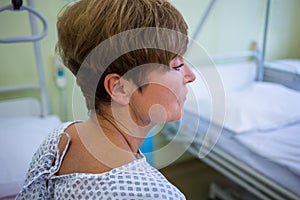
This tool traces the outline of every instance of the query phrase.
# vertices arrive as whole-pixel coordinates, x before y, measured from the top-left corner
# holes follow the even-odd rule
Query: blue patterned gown
[[[167,199],[172,200],[185,199],[184,195],[163,176],[159,171],[148,164],[144,156],[129,163],[122,166],[101,174],[80,173],[75,173],[58,176],[56,175],[61,165],[64,156],[68,149],[70,141],[70,136],[63,131],[74,122],[68,122],[55,129],[45,140],[36,152],[33,158],[24,184],[22,189],[18,195],[17,199],[74,199],[140,199]],[[62,154],[59,153],[58,144],[62,135],[68,136],[68,142]]]

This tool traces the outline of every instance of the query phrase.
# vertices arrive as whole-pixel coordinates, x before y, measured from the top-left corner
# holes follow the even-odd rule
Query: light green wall
[[[262,41],[266,2],[265,0],[217,0],[215,5],[198,38],[193,38],[198,42],[211,54],[216,54],[250,49],[251,42]],[[300,19],[300,14],[298,11],[300,7],[300,0],[272,0],[271,5],[268,38],[266,59],[300,58],[300,42],[299,38],[300,32],[300,22],[296,19]],[[204,11],[210,0],[191,0],[187,1],[179,0],[170,0],[182,13],[189,25],[190,29],[190,36],[192,36],[197,26]]]

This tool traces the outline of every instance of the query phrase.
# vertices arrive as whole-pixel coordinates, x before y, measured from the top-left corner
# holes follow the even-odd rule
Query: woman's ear
[[[104,86],[107,92],[111,97],[112,101],[113,101],[122,105],[126,105],[129,104],[130,98],[130,91],[128,87],[129,86],[128,84],[129,82],[121,77],[120,75],[113,73],[111,73],[106,76],[104,80]]]

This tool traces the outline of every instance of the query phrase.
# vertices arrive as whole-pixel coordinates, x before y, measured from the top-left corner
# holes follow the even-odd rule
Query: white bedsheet
[[[34,153],[45,137],[52,129],[56,127],[61,123],[58,117],[54,116],[49,116],[44,118],[30,117],[8,118],[0,118],[0,145],[1,149],[0,154],[0,198],[18,193],[24,181],[27,170],[28,170],[29,164]]]
[[[236,135],[235,138],[243,144],[254,152],[267,158],[275,162],[287,167],[296,174],[300,175],[300,123],[296,123],[298,124],[291,125],[274,130],[266,132],[252,132],[252,133]]]

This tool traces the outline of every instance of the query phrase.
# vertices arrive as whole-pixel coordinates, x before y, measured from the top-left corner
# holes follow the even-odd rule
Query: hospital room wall
[[[217,0],[202,30],[197,38],[191,38],[197,41],[209,54],[220,54],[228,52],[240,51],[249,49],[254,42],[262,43],[263,30],[266,4],[267,0]],[[299,38],[300,32],[300,14],[298,11],[300,4],[300,0],[271,0],[270,16],[268,34],[266,60],[290,58],[300,58],[300,42]],[[200,21],[200,17],[203,15],[204,11],[211,0],[189,0],[188,2],[180,0],[170,0],[182,13],[188,23],[191,37]]]
[[[246,50],[250,48],[252,43],[256,41],[261,42],[264,14],[266,2],[261,0],[218,0],[199,37],[193,38],[210,54],[223,53],[235,51]],[[36,0],[36,9],[46,17],[49,24],[49,33],[41,42],[41,46],[46,76],[46,81],[47,87],[50,97],[52,113],[59,115],[65,120],[79,119],[86,118],[87,114],[83,100],[78,91],[73,98],[74,82],[74,78],[68,70],[66,74],[67,84],[65,89],[67,106],[67,115],[61,116],[61,102],[60,91],[56,84],[54,76],[53,58],[55,54],[55,44],[57,40],[56,29],[55,23],[57,18],[57,14],[67,2],[66,0]],[[297,9],[300,7],[300,0],[273,0],[272,2],[268,43],[267,50],[267,59],[300,58],[300,23],[299,25],[300,14]],[[0,44],[1,69],[0,78],[0,86],[7,85],[31,82],[37,81],[32,44]],[[187,1],[179,0],[170,0],[182,13],[188,23],[190,36],[192,35],[196,28],[209,0],[191,0]],[[5,28],[0,28],[0,37],[25,33],[26,34],[30,33],[28,18],[26,14],[14,14],[10,12],[0,13],[0,25]],[[16,92],[11,94],[1,94],[1,99],[19,96]],[[11,0],[0,0],[0,6],[9,4]],[[26,95],[30,95],[33,93],[21,93]],[[73,106],[73,102],[78,102],[74,105]]]

